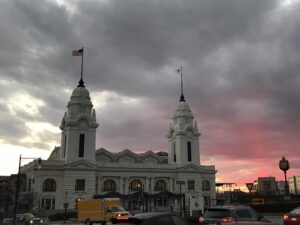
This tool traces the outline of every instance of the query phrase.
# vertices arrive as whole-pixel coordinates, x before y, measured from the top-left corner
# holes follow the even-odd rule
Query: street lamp
[[[182,185],[185,185],[185,181],[179,180],[178,181],[177,179],[176,184],[179,184],[180,188],[180,200],[179,198],[180,202],[179,201],[180,205],[180,212],[183,217],[185,217],[185,196],[186,195],[182,194]],[[184,210],[182,206],[182,205],[182,201],[183,202]],[[182,200],[183,197],[183,201]]]
[[[131,210],[131,187],[129,186],[128,200],[128,209]]]
[[[192,196],[190,196],[189,199],[189,211],[191,217],[192,215],[192,199],[196,197]]]
[[[142,212],[144,212],[144,185],[141,183],[139,183],[138,186],[139,189],[141,189],[141,194],[142,208]]]
[[[20,185],[21,167],[21,160],[24,159],[38,159],[38,162],[39,164],[37,168],[40,169],[41,167],[41,158],[26,158],[28,157],[22,158],[22,157],[20,154],[19,161],[18,169],[17,180],[16,189],[15,198],[14,215],[13,221],[13,225],[16,225],[17,210],[18,206],[18,201]]]
[[[286,175],[286,171],[289,170],[290,166],[289,161],[285,159],[284,155],[281,160],[279,162],[279,167],[283,172],[284,170],[285,182],[285,194],[288,194],[289,193],[287,179]]]

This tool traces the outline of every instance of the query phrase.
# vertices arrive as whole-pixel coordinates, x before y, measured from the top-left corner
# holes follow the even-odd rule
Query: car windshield
[[[230,210],[224,209],[207,209],[204,214],[204,218],[221,218],[230,217],[231,215]]]
[[[25,219],[26,220],[34,218],[34,215],[30,213],[26,213],[22,214],[18,214],[17,216],[17,220],[24,220]]]
[[[23,214],[22,215],[29,218],[34,218],[35,216],[33,214],[29,213],[25,213]]]
[[[112,212],[125,211],[125,209],[121,206],[113,206],[115,207],[111,207]]]
[[[289,213],[296,214],[300,214],[300,207],[298,207],[294,209]]]

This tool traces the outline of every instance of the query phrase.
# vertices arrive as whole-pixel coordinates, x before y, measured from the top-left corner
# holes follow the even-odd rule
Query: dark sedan
[[[223,224],[230,225],[269,225],[273,224],[269,221],[265,219],[255,211],[255,210],[248,206],[244,205],[229,205],[227,206],[218,206],[209,208],[205,211],[203,216],[199,217],[199,224],[202,225],[225,225]]]
[[[42,219],[34,216],[33,214],[29,213],[25,213],[23,214],[18,214],[17,217],[17,224],[26,225],[42,225],[43,221]]]
[[[109,225],[117,224],[120,225],[189,225],[189,222],[188,222],[179,216],[173,214],[167,213],[141,213],[133,216],[127,217],[120,217],[114,218],[110,221]]]
[[[300,207],[298,207],[294,209],[288,213],[284,214],[283,221],[284,225],[300,225]]]

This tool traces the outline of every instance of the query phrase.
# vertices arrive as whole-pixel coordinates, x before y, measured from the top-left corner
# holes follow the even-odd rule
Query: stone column
[[[124,177],[120,176],[119,183],[119,193],[124,194],[126,193],[124,193],[123,184],[123,178]]]
[[[148,177],[145,177],[145,184],[144,191],[150,193],[149,184],[150,177],[146,176]]]
[[[151,193],[155,192],[154,191],[154,181],[155,177],[151,177]]]
[[[129,178],[131,177],[125,177],[125,193],[128,194],[129,194]]]
[[[169,182],[170,180],[169,185],[169,190],[170,192],[174,192],[173,187],[173,179],[171,176],[170,178]]]
[[[102,191],[102,186],[103,180],[103,176],[99,176],[98,179],[98,191],[96,192],[101,193]]]

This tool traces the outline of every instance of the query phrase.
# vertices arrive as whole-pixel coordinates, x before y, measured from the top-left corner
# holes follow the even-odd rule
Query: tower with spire
[[[69,163],[80,160],[85,160],[95,164],[95,151],[96,133],[96,129],[98,126],[96,119],[96,113],[94,109],[90,98],[89,91],[85,88],[84,83],[81,76],[81,78],[78,85],[73,91],[69,101],[67,105],[67,111],[64,115],[61,124],[60,129],[62,130],[61,137],[61,144],[60,159],[64,160],[66,164]]]
[[[168,135],[167,136],[169,144],[168,159],[169,164],[175,164],[181,166],[191,163],[198,165],[200,165],[199,140],[200,132],[199,134],[197,123],[193,116],[189,106],[185,100],[183,93],[182,66],[177,71],[181,76],[181,94],[180,99],[178,105],[171,122]]]

